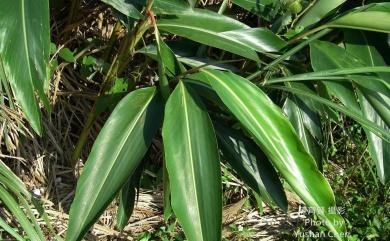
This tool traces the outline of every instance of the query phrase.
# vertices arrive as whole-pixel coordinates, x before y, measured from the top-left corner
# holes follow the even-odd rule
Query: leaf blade
[[[314,159],[307,153],[291,125],[278,107],[259,89],[247,80],[232,73],[207,70],[202,70],[207,76],[211,85],[228,108],[253,136],[259,145],[275,166],[306,204],[313,207],[326,209],[335,205],[333,193],[327,181],[317,169]],[[334,221],[342,221],[341,216],[324,212],[319,214],[326,222],[328,226],[339,240],[340,238],[339,233],[344,229],[344,225],[337,226]]]
[[[146,152],[159,126],[162,115],[162,109],[161,102],[154,86],[134,91],[127,95],[116,107],[102,129],[94,144],[83,171],[78,182],[75,198],[72,204],[70,212],[70,220],[66,237],[66,241],[80,240],[88,230],[104,209],[115,196],[126,181],[129,176],[133,173]]]
[[[44,93],[43,83],[48,80],[47,71],[49,61],[50,43],[49,12],[49,5],[47,0],[28,1],[20,0],[15,1],[9,0],[0,1],[0,9],[8,9],[0,15],[0,56],[0,62],[3,62],[3,67],[16,99],[20,105],[27,119],[37,134],[41,134],[42,130],[40,119],[39,107],[34,92],[36,89],[47,108],[48,104],[47,98]]]
[[[281,183],[277,174],[265,155],[249,138],[247,138],[241,133],[235,130],[229,128],[217,122],[214,122],[214,126],[216,131],[217,137],[224,156],[227,161],[233,168],[244,182],[253,190],[262,196],[267,201],[272,204],[276,203],[283,211],[287,213],[288,205],[286,197]]]
[[[182,226],[188,240],[193,241],[213,241],[221,239],[222,205],[221,180],[220,167],[216,140],[211,121],[200,100],[190,88],[186,86],[182,81],[178,85],[171,95],[166,105],[164,123],[162,132],[165,150],[165,155],[166,165],[169,176],[171,188],[171,201],[173,210]]]

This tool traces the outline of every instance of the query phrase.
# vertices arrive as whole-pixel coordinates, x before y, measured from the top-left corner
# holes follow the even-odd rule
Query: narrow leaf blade
[[[77,185],[76,194],[70,210],[70,217],[66,240],[69,241],[80,240],[119,191],[129,177],[133,174],[146,152],[156,132],[159,127],[162,116],[162,103],[157,93],[155,87],[150,87],[137,90],[130,93],[119,102],[102,129],[97,138],[93,146]]]
[[[180,82],[171,95],[166,105],[162,136],[164,141],[166,165],[169,176],[171,188],[171,201],[173,210],[177,217],[189,241],[213,241],[221,239],[222,205],[221,180],[221,173],[218,152],[215,135],[211,121],[199,97],[183,82]]]
[[[342,221],[341,216],[328,213],[327,209],[335,205],[333,193],[327,181],[318,170],[314,160],[306,151],[291,125],[282,112],[262,91],[249,81],[239,76],[232,73],[217,71],[203,70],[210,83],[225,104],[246,129],[252,134],[257,143],[294,190],[308,206],[324,211],[318,215],[325,220],[328,226],[338,239],[342,239],[338,234],[344,230],[344,225],[337,225],[335,221]]]

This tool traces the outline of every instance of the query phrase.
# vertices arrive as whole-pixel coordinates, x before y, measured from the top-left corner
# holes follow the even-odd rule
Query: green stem
[[[110,60],[110,57],[114,48],[114,46],[116,42],[118,39],[119,34],[122,27],[122,26],[119,20],[118,19],[115,25],[109,41],[108,46],[105,51],[103,55],[103,59],[106,63],[107,62]]]
[[[325,35],[331,31],[331,29],[326,29],[322,31],[317,33],[304,41],[288,51],[267,65],[263,68],[247,77],[248,80],[253,80],[259,76],[265,71],[275,66],[283,61],[292,55],[296,53],[306,46],[311,42]]]
[[[109,70],[104,79],[102,83],[99,91],[98,96],[104,95],[105,93],[110,87],[113,82],[124,70],[131,58],[134,53],[134,49],[142,37],[145,32],[152,26],[149,20],[149,18],[145,18],[136,25],[132,32],[127,34],[119,49],[118,54],[110,66]],[[95,121],[98,115],[95,101],[91,111],[88,115],[86,123],[83,127],[77,143],[73,152],[71,155],[71,165],[74,167],[78,160],[81,154],[82,149],[86,142],[88,138],[89,132]]]
[[[229,1],[230,0],[223,0],[223,1],[218,11],[218,14],[222,15],[225,11],[228,5]]]

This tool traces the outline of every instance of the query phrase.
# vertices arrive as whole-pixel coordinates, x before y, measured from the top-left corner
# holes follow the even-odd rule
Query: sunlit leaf
[[[119,102],[100,132],[93,146],[77,185],[75,197],[70,210],[69,224],[66,237],[66,241],[80,240],[119,191],[129,177],[133,174],[146,152],[156,132],[159,127],[162,116],[162,102],[154,87],[150,87],[137,90],[129,94]]]
[[[222,206],[221,173],[216,138],[211,121],[200,99],[192,89],[182,82],[179,83],[171,95],[166,105],[162,135],[164,143],[166,165],[169,175],[171,191],[171,201],[173,210],[181,225],[189,241],[215,241],[221,239]]]

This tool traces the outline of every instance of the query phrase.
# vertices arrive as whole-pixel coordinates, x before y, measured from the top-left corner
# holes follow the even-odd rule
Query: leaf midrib
[[[34,88],[33,79],[31,71],[32,71],[31,65],[29,57],[28,47],[27,42],[28,38],[27,37],[27,31],[25,13],[25,1],[23,0],[21,2],[21,11],[22,23],[23,43],[25,52],[24,56],[26,60],[29,78],[30,83],[32,84],[33,90]],[[34,122],[35,122],[35,120],[31,120]],[[39,122],[38,125],[39,127]]]
[[[126,138],[123,138],[119,146],[120,146],[119,150],[116,155],[112,158],[109,159],[115,160],[117,159],[132,132],[133,132],[135,127],[149,105],[154,96],[154,92],[149,98],[149,99],[141,110],[132,123],[127,129],[129,130],[127,133]],[[101,185],[99,185],[99,189],[97,188],[95,189],[100,191],[95,195],[94,201],[89,203],[96,203],[97,198],[99,197],[101,188],[105,185],[103,181]],[[105,175],[103,180],[106,180],[110,173],[113,168],[114,164],[117,161],[112,161],[106,175]],[[84,223],[89,217],[90,216],[90,212],[94,207],[94,205],[87,205],[91,208],[88,208],[88,214],[84,216],[86,218],[83,218],[83,222],[79,223]],[[80,224],[79,229],[81,229],[81,225]]]
[[[190,156],[190,160],[192,172],[194,174],[195,172],[193,153],[191,142],[191,134],[189,122],[188,108],[187,103],[186,90],[183,82],[182,84],[181,82],[180,87],[182,92],[182,96],[183,106],[185,118],[185,123],[187,135],[187,143]],[[200,208],[201,208],[199,204],[198,195],[196,185],[195,175],[193,175],[192,174],[192,178],[195,188],[194,187],[195,195],[195,201],[196,203],[199,220],[199,224],[201,225],[200,231],[201,233],[201,237],[205,237],[203,235],[202,221],[200,213]]]
[[[214,75],[208,71],[206,70],[201,70],[212,76],[219,81],[219,83],[225,87],[231,94],[237,102],[241,104],[242,108],[248,113],[252,120],[255,124],[261,131],[261,132],[266,133],[263,127],[258,123],[256,118],[242,101],[229,86],[224,83],[219,77]],[[269,137],[268,135],[264,135],[267,140],[268,144],[269,142],[277,154],[279,160],[281,160],[281,163],[286,164],[286,163],[282,161],[283,159],[281,154],[278,150],[278,148],[274,145],[272,141]],[[291,168],[294,169],[296,168]]]
[[[231,30],[227,31],[219,32],[212,31],[197,27],[189,27],[185,25],[171,24],[163,23],[159,23],[158,26],[167,27],[176,27],[186,29],[196,30],[201,32],[210,34],[218,37],[222,37],[224,39],[234,42],[234,43],[239,45],[252,51],[256,54],[256,50],[255,50],[251,47],[236,40],[229,37],[229,36],[222,34],[225,32],[229,32],[234,31],[236,30]],[[241,29],[236,29],[239,30]]]

